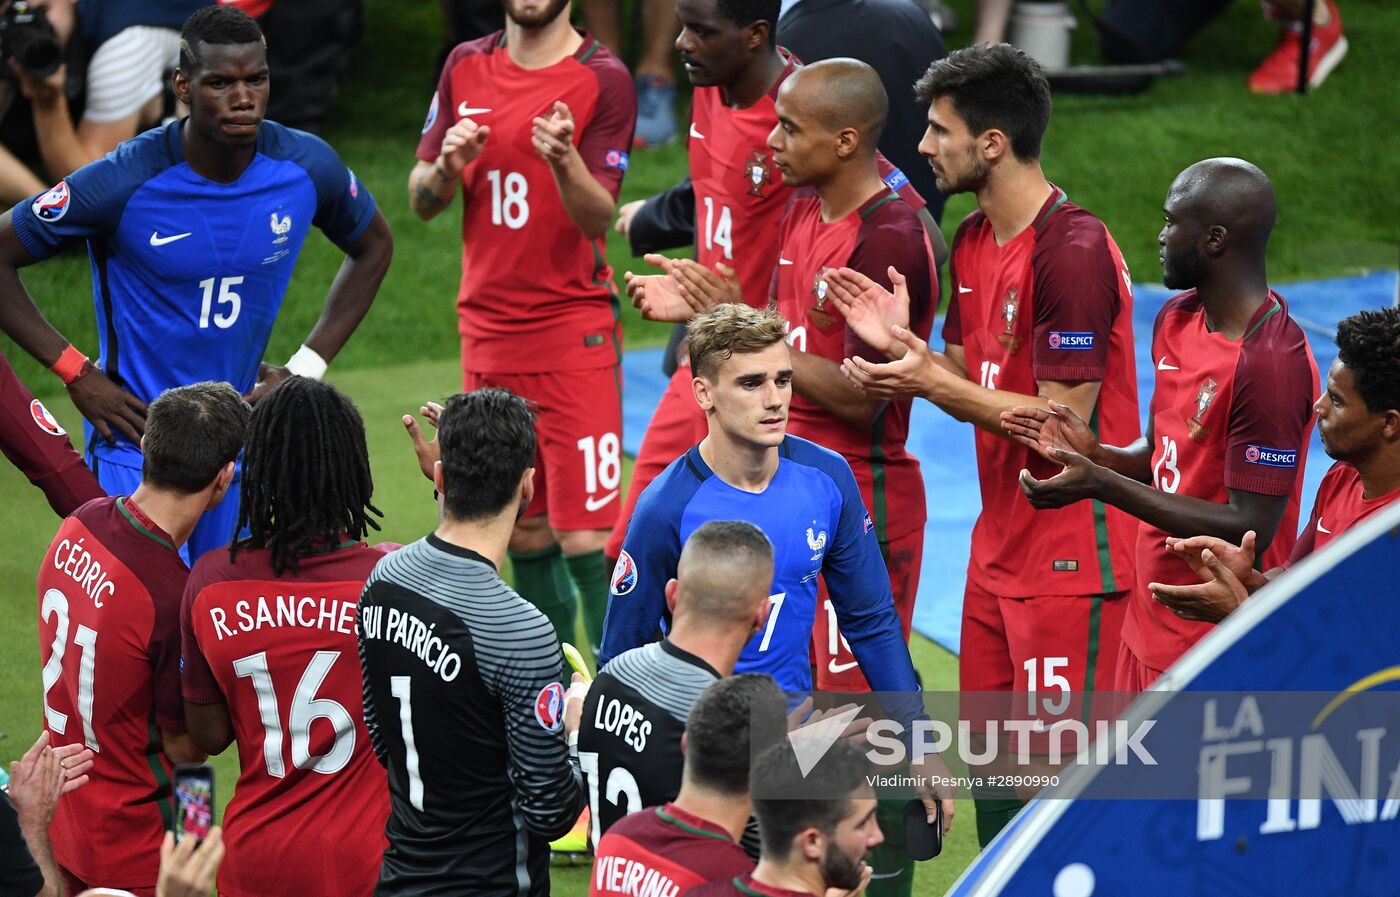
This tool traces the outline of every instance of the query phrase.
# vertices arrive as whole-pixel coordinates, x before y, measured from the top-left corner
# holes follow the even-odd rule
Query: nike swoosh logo
[[[1165,356],[1164,356],[1158,361],[1157,370],[1162,371],[1177,371],[1181,369],[1176,366],[1167,364]]]
[[[973,292],[973,290],[964,286],[959,283],[958,289],[960,294],[963,293],[968,293]]]
[[[693,122],[691,122],[689,130],[689,137],[696,139],[704,139],[704,135],[700,133]]]
[[[833,659],[829,661],[828,670],[832,673],[840,673],[858,666],[858,662],[854,661],[846,663],[839,663]]]
[[[488,113],[493,110],[489,108],[473,108],[468,106],[466,102],[461,102],[457,109],[459,117],[469,117],[473,115]]]
[[[590,512],[595,511],[605,506],[618,497],[620,490],[614,489],[600,500],[595,500],[591,495],[586,499],[585,504],[586,510]]]
[[[1320,518],[1317,525],[1317,531],[1326,534],[1332,534],[1330,530],[1326,529],[1322,524]]]
[[[182,239],[191,235],[191,232],[182,233],[164,237],[159,236],[158,232],[154,231],[151,236],[149,242],[152,247],[159,247]]]
[[[780,265],[791,265],[796,264],[791,260],[780,257],[779,262]]]

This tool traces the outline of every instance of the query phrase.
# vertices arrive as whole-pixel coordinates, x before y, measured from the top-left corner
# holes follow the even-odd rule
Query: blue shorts
[[[240,476],[236,475],[233,482],[219,505],[205,512],[188,540],[180,549],[181,556],[192,567],[195,561],[206,552],[229,544],[236,534],[239,505]],[[141,471],[139,467],[132,467],[106,459],[95,457],[90,451],[86,453],[86,459],[96,475],[100,486],[110,495],[132,495],[141,484]]]

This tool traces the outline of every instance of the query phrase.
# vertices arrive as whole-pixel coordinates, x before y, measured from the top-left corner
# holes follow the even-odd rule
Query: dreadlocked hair
[[[276,387],[258,402],[252,413],[243,460],[239,530],[247,529],[251,536],[230,546],[231,559],[240,547],[269,550],[274,571],[279,575],[288,567],[295,573],[299,559],[319,543],[334,544],[344,536],[357,540],[380,528],[371,515],[384,516],[371,502],[373,484],[362,417],[353,403],[334,386],[296,375]]]

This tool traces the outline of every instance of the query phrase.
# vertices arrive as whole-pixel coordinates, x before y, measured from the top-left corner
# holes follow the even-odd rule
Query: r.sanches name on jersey
[[[1090,350],[1094,349],[1095,336],[1094,332],[1083,332],[1053,331],[1048,334],[1048,348],[1056,350]]]
[[[608,698],[598,702],[594,723],[595,729],[608,732],[620,738],[635,751],[639,753],[645,749],[648,736],[652,730],[652,723],[646,719],[645,715],[630,705],[615,698]]]
[[[1245,449],[1245,461],[1248,463],[1280,468],[1294,468],[1297,464],[1297,449],[1279,449],[1260,445],[1250,444]]]
[[[233,606],[234,619],[230,621],[225,607],[209,607],[210,618],[218,640],[266,628],[292,627],[317,628],[346,635],[354,635],[355,602],[306,596],[278,595],[271,601],[265,596],[259,596],[255,601],[239,600]]]
[[[361,638],[381,640],[395,643],[414,654],[445,682],[452,682],[458,676],[462,664],[460,656],[445,642],[434,634],[435,624],[425,624],[414,615],[392,607],[387,608],[370,606],[363,609],[360,620]]]

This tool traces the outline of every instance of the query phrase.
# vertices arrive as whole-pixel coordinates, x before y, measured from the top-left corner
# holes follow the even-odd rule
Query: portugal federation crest
[[[829,330],[836,320],[835,316],[826,308],[829,292],[829,285],[824,277],[831,269],[827,266],[822,266],[814,275],[810,292],[814,298],[814,303],[808,314],[814,324],[824,331]]]
[[[1002,333],[998,338],[1000,343],[1010,351],[1014,353],[1019,346],[1020,341],[1016,338],[1015,334],[1021,299],[1017,290],[1008,289],[1001,303],[1001,310],[1005,325]]]
[[[1208,411],[1218,390],[1218,383],[1211,378],[1207,378],[1201,385],[1196,398],[1196,414],[1188,422],[1190,438],[1199,441],[1209,434],[1210,430],[1202,421]]]
[[[754,152],[745,162],[744,173],[750,185],[748,193],[755,196],[763,196],[763,188],[772,182],[772,175],[773,165],[771,157],[767,154],[762,152]]]

